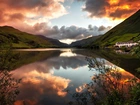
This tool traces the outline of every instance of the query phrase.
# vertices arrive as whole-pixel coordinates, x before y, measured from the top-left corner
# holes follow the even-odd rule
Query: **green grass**
[[[12,47],[17,48],[28,48],[33,47],[26,44],[27,43],[20,42],[18,43],[12,43]]]
[[[51,47],[56,46],[54,45],[48,41],[44,39],[34,35],[24,32],[18,31],[20,30],[15,29],[12,27],[6,26],[2,26],[4,27],[0,27],[0,44],[5,47],[6,47],[11,44],[13,48],[32,48],[47,47]]]
[[[97,40],[92,42],[90,46],[96,45],[105,47],[106,46],[111,46],[117,42],[124,42],[132,40],[135,41],[139,41],[140,39],[140,17],[139,19],[140,15],[140,10],[138,11],[134,14],[125,20],[121,23],[116,26],[102,36],[98,39]]]
[[[120,35],[117,35],[111,38],[106,42],[105,41],[104,45],[110,44],[108,45],[113,45],[117,42],[125,42],[132,41],[137,42],[139,38],[139,33],[130,33],[122,35],[121,34],[121,38]]]

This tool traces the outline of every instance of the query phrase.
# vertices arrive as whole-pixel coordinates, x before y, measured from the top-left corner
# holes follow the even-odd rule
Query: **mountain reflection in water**
[[[71,91],[72,93],[77,92],[81,92],[83,89],[83,85],[90,82],[92,77],[96,73],[92,71],[89,71],[88,65],[84,55],[80,55],[75,53],[73,53],[71,49],[67,49],[69,50],[63,50],[59,56],[53,56],[41,61],[37,61],[20,67],[13,71],[12,72],[14,77],[16,78],[20,78],[23,80],[20,84],[20,89],[19,87],[20,93],[18,97],[17,98],[17,102],[16,100],[15,105],[66,105],[72,98],[66,91],[67,89]],[[121,69],[120,70],[120,71],[124,77],[124,81],[134,76],[133,75]],[[108,62],[108,65],[112,65],[112,64]]]

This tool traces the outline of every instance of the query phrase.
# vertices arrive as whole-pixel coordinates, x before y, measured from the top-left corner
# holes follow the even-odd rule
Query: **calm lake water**
[[[17,100],[14,105],[67,105],[72,99],[73,101],[71,94],[75,93],[76,92],[81,92],[84,88],[84,84],[88,83],[92,81],[91,79],[93,75],[97,74],[98,72],[89,69],[87,60],[85,59],[88,54],[88,57],[92,57],[90,55],[95,58],[99,60],[103,60],[103,58],[98,56],[97,55],[93,53],[87,54],[88,53],[90,53],[85,50],[67,49],[30,49],[26,50],[20,50],[21,53],[22,51],[22,56],[19,62],[23,63],[16,69],[12,71],[14,77],[18,79],[22,78],[22,80],[19,87],[20,93],[17,98]],[[128,79],[133,77],[133,75],[129,73],[118,67],[117,67],[122,73],[124,77],[124,79]],[[112,66],[116,66],[106,60],[105,61],[108,66]],[[66,90],[70,90],[70,93],[67,93]],[[82,52],[86,53],[86,54],[82,54]],[[22,62],[26,60],[28,62]]]

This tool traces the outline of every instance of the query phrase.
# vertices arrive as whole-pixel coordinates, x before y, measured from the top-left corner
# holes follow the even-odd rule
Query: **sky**
[[[2,26],[6,25],[11,26],[25,32],[31,33],[37,35],[43,35],[50,38],[54,38],[59,40],[65,43],[70,43],[74,41],[84,39],[93,36],[95,36],[103,34],[109,30],[113,27],[118,24],[131,15],[140,9],[140,0],[0,0],[0,26]]]

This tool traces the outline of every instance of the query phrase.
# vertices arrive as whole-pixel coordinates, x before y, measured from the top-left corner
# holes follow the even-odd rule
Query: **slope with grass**
[[[70,47],[83,48],[84,48],[92,42],[96,40],[102,36],[100,35],[96,36],[95,36],[81,40],[74,42],[73,41],[70,45]]]
[[[56,39],[49,38],[41,35],[36,35],[38,36],[52,43],[52,44],[57,46],[58,47],[68,47],[68,44],[63,43]]]
[[[137,11],[137,12],[128,18],[118,25],[116,26],[106,33],[104,35],[94,42],[91,43],[91,46],[99,45],[100,46],[111,46],[115,44],[117,42],[123,42],[132,41],[136,42],[140,40],[140,10]]]
[[[8,26],[2,26],[4,27],[0,27],[0,45],[4,47],[5,48],[11,46],[13,47],[11,48],[44,48],[55,47],[59,47],[58,45],[51,42],[51,41],[39,36],[34,35],[24,32],[22,32],[12,27]]]

